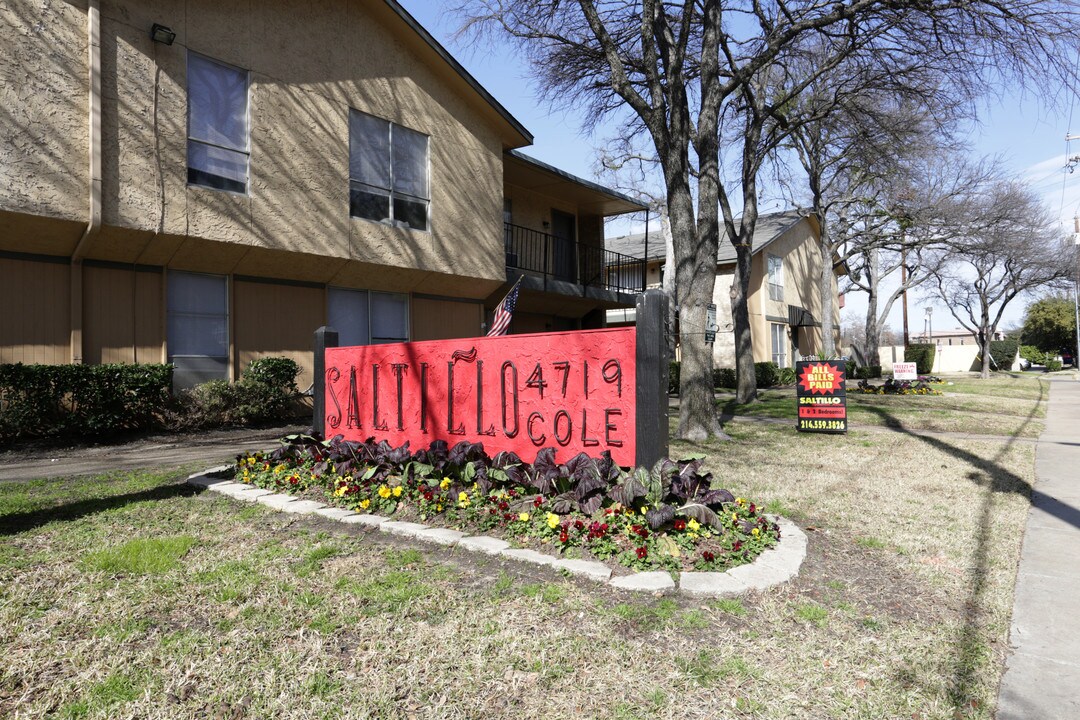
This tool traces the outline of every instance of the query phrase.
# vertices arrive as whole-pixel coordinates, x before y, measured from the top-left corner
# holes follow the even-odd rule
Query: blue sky
[[[1072,216],[1080,212],[1080,167],[1073,175],[1063,172],[1068,156],[1080,154],[1080,139],[1067,145],[1065,138],[1068,132],[1080,134],[1080,109],[1073,110],[1074,99],[1059,101],[1054,109],[1034,92],[1004,92],[1002,99],[991,99],[980,111],[981,123],[971,130],[972,155],[997,157],[1005,169],[1029,181],[1055,215],[1061,216],[1063,231],[1072,232]],[[534,145],[523,149],[525,153],[587,179],[595,179],[597,149],[605,140],[603,127],[591,138],[580,133],[581,117],[574,109],[550,108],[539,100],[524,61],[504,45],[490,47],[452,38],[460,20],[445,11],[445,3],[432,0],[400,0],[403,6],[477,78],[535,137]],[[909,326],[911,334],[922,332],[925,306],[933,305],[934,328],[959,327],[944,306],[916,290],[909,294]],[[866,304],[863,293],[851,293],[841,319],[864,317]],[[1025,302],[1016,300],[1005,315],[1005,327],[1021,324]],[[609,226],[608,235],[618,235],[634,229],[623,222]],[[898,332],[901,326],[901,311],[898,304],[888,322]]]

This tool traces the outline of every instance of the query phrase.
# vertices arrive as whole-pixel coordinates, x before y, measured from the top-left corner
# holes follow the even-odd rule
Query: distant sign
[[[893,363],[893,376],[894,380],[917,380],[918,378],[916,362]]]
[[[845,376],[845,364],[840,361],[800,361],[796,363],[797,429],[801,432],[834,433],[845,433],[847,429]]]

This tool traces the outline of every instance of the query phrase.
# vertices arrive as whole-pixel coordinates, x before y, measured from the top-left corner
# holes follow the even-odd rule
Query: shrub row
[[[795,383],[795,371],[791,368],[781,368],[774,362],[769,361],[755,363],[755,379],[757,388],[764,388]],[[714,387],[725,388],[736,388],[736,372],[734,368],[713,368],[713,381]],[[681,365],[679,361],[671,361],[669,369],[668,393],[678,393],[680,385]]]
[[[905,348],[904,357],[905,362],[915,362],[917,374],[923,375],[931,373],[933,368],[936,352],[935,344],[925,343],[911,344]]]
[[[287,415],[290,405],[299,392],[294,380],[300,371],[296,362],[288,358],[268,357],[253,361],[235,384],[221,379],[209,381],[180,396],[177,400],[179,406],[178,425],[187,428],[213,427],[238,424],[242,425],[263,422]]]
[[[1011,369],[1019,348],[1019,342],[1014,338],[1007,338],[1004,340],[990,342],[990,353],[992,360],[991,370],[1007,370]]]
[[[258,422],[285,416],[298,393],[295,379],[300,367],[288,358],[265,358],[254,361],[235,385],[218,379],[175,397],[171,393],[173,366],[166,364],[38,365],[0,364],[0,443],[33,438],[98,439],[127,432],[160,429],[191,429]]]
[[[95,438],[126,431],[154,428],[161,414],[169,406],[172,371],[172,365],[138,365],[116,364],[92,365],[25,365],[20,363],[0,365],[0,441],[31,437],[79,436]]]

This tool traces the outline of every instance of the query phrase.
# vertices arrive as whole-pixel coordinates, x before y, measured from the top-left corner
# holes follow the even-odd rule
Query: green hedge
[[[904,357],[905,362],[916,362],[917,373],[921,375],[928,375],[932,373],[936,351],[935,345],[927,343],[928,344],[910,344],[905,348]]]
[[[21,364],[0,364],[0,441],[35,438],[66,437],[104,437],[126,431],[150,429],[157,426],[162,413],[169,405],[173,369],[171,365],[141,365],[119,364],[91,365],[26,365]]]
[[[878,379],[882,377],[882,365],[871,365],[869,366],[858,366],[855,371],[854,378],[859,380]]]
[[[780,384],[788,384],[794,381],[794,371],[788,368],[779,368],[776,363],[769,361],[767,362],[759,362],[754,364],[756,385],[759,388],[773,387]],[[713,374],[715,387],[731,389],[737,387],[735,368],[714,368]]]
[[[1008,338],[1004,340],[990,342],[990,354],[993,361],[992,365],[992,369],[999,370],[1010,370],[1017,355],[1019,344],[1017,340],[1013,338]]]
[[[180,425],[193,428],[256,423],[279,419],[287,416],[291,404],[299,392],[295,382],[300,366],[289,358],[269,357],[253,361],[244,372],[238,382],[231,384],[224,380],[215,380],[199,385],[181,398]]]

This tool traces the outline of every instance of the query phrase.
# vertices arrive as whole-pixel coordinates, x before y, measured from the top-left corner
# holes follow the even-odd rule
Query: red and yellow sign
[[[809,432],[842,433],[847,431],[846,410],[845,368],[841,361],[801,361],[796,363],[797,387],[797,427],[799,431]]]
[[[394,446],[410,441],[414,451],[439,438],[452,445],[462,440],[483,443],[489,455],[511,450],[530,462],[542,447],[555,447],[559,463],[582,451],[594,456],[608,449],[616,463],[629,467],[636,462],[636,334],[634,328],[613,329],[333,348],[326,349],[325,436],[343,435],[347,440],[384,439]]]

